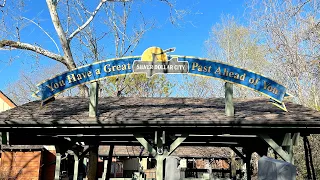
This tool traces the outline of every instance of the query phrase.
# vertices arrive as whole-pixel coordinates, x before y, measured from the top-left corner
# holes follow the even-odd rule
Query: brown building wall
[[[42,170],[41,175],[42,173],[42,180],[52,180],[54,179],[55,169],[55,165],[56,155],[55,151],[44,151],[43,154],[43,163]]]
[[[4,178],[13,178],[17,180],[37,180],[41,178],[40,173],[40,167],[42,155],[42,151],[20,152],[10,151],[6,151],[1,153],[1,170],[0,175]]]

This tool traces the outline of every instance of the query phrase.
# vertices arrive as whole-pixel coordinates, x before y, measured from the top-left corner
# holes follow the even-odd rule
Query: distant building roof
[[[223,147],[203,147],[199,146],[195,147],[189,147],[179,146],[171,155],[186,158],[215,158],[219,157],[220,158],[228,157],[230,156],[230,152],[229,148]],[[144,157],[149,156],[149,155],[148,151],[140,146],[114,146],[113,156],[126,157]],[[109,150],[109,146],[100,146],[99,149],[99,155],[102,156],[108,156]]]
[[[1,145],[1,150],[6,151],[14,151],[19,150],[17,151],[24,150],[31,150],[29,151],[41,150],[45,149],[43,145]]]
[[[17,105],[9,98],[0,90],[0,99],[1,99],[6,103],[12,108],[16,107]]]

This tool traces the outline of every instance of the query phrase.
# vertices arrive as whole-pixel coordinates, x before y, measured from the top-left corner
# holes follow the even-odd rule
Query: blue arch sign
[[[284,97],[290,95],[286,92],[286,88],[273,80],[251,71],[223,63],[194,57],[182,56],[167,56],[163,51],[157,52],[153,50],[154,53],[145,53],[141,56],[118,58],[120,59],[112,59],[98,62],[77,68],[73,70],[65,72],[43,82],[38,85],[38,90],[35,95],[45,101],[69,88],[82,84],[95,81],[112,76],[136,73],[144,73],[148,78],[156,74],[193,74],[216,78],[233,83],[241,85],[259,92],[271,98],[275,105],[286,111],[283,101]]]

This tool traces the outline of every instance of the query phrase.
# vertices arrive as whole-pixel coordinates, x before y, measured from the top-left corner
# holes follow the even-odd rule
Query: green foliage
[[[114,77],[107,78],[105,81],[105,85],[103,88],[103,93],[108,96],[134,97],[168,97],[172,92],[172,87],[175,85],[169,81],[165,75],[155,75],[148,79],[145,74],[132,74],[130,75],[126,75]]]
[[[302,180],[307,179],[307,173],[305,161],[305,153],[303,143],[303,139],[301,138],[300,137],[298,145],[294,147],[294,154],[295,164],[297,167],[298,177],[297,175],[297,180]],[[311,135],[307,138],[309,138],[312,154],[313,159],[313,163],[315,170],[315,172],[318,180],[320,177],[320,162],[319,158],[320,156],[320,152],[318,149],[320,146],[320,135]]]

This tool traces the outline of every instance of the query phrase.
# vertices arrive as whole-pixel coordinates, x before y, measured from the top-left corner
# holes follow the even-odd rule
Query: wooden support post
[[[251,173],[252,175],[251,168],[251,157],[252,153],[253,152],[250,151],[246,152],[246,157],[245,155],[246,159],[245,157],[246,168],[246,172],[247,180],[251,180]]]
[[[292,161],[292,154],[288,154],[287,152],[283,150],[281,146],[280,146],[271,138],[267,135],[259,135],[276,153],[277,151],[277,153],[284,161],[289,162],[291,163]]]
[[[89,110],[89,117],[95,117],[97,116],[98,102],[99,86],[98,82],[97,81],[92,83],[91,82],[90,92],[89,96],[90,94]]]
[[[89,180],[96,180],[97,178],[97,172],[98,156],[98,147],[100,146],[96,145],[90,145],[91,147],[90,146],[89,157],[89,164],[88,177],[87,175],[88,179]]]
[[[106,180],[109,180],[110,178],[111,172],[112,158],[114,149],[114,145],[110,145],[108,157],[107,172],[106,176]]]
[[[78,178],[78,174],[79,160],[78,156],[73,152],[73,154],[72,154],[74,158],[74,167],[73,180],[77,180]]]
[[[288,154],[290,158],[290,163],[294,164],[293,153],[293,138],[291,133],[286,133],[285,136],[284,140],[282,144],[283,148]]]
[[[299,145],[299,143],[300,133],[294,133],[293,138],[292,136],[293,145]]]
[[[233,150],[229,150],[231,151],[231,157],[230,166],[231,176],[230,176],[232,180],[236,180],[236,171],[237,167],[236,169],[235,153]]]
[[[226,82],[225,85],[225,112],[226,116],[232,116],[230,117],[234,116],[234,112],[233,95],[233,84],[228,82]]]
[[[155,141],[157,148],[157,150],[155,150],[141,134],[135,133],[134,135],[137,140],[148,150],[150,154],[152,154],[155,158],[157,162],[156,175],[156,179],[159,180],[163,180],[164,176],[164,165],[163,167],[164,162],[163,162],[170,154],[174,152],[174,151],[188,136],[188,134],[183,134],[179,137],[175,139],[175,140],[170,146],[170,152],[169,152],[165,149],[163,147],[165,139],[165,135],[163,131],[161,132],[162,131],[157,132],[156,130],[155,135]]]
[[[156,158],[157,163],[156,172],[156,180],[163,180],[163,160],[165,159],[163,155],[157,155]]]
[[[55,171],[55,175],[54,180],[59,180],[60,178],[60,169],[61,159],[61,155],[59,146],[56,145],[55,147],[56,153],[56,158]]]
[[[157,146],[157,154],[163,155],[162,154],[164,153],[164,149],[163,146],[165,142],[165,132],[163,131],[155,131],[155,142]]]
[[[109,162],[107,162],[109,161],[104,159],[103,163],[104,162],[103,170],[102,179],[103,180],[107,179],[106,178],[107,172],[107,167]]]
[[[88,175],[86,175],[87,171],[86,169],[88,166],[88,158],[82,158],[82,164],[83,162],[82,166],[83,165],[85,169],[84,170],[83,178],[86,179],[84,178]],[[80,159],[80,158],[79,157],[79,159]]]

